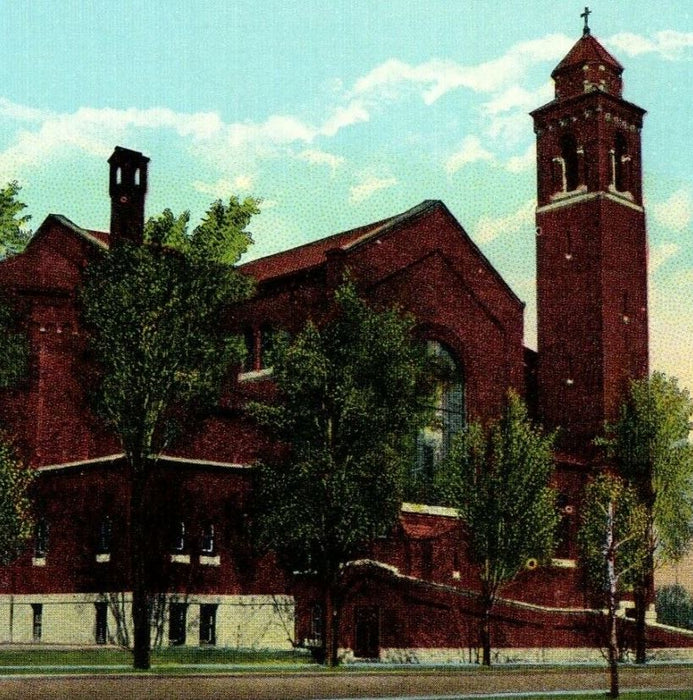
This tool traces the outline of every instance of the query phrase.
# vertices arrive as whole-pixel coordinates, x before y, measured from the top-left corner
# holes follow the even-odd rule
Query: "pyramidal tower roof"
[[[587,7],[583,15],[585,22],[583,34],[553,71],[551,75],[555,82],[556,99],[564,99],[595,90],[599,90],[620,97],[622,93],[622,80],[623,66],[604,47],[591,33],[587,20],[590,13]]]
[[[623,67],[602,45],[595,37],[589,33],[583,35],[574,45],[567,54],[556,67],[552,73],[552,77],[555,77],[562,72],[576,66],[581,67],[586,64],[595,63],[603,65],[618,73],[620,75],[623,71]]]

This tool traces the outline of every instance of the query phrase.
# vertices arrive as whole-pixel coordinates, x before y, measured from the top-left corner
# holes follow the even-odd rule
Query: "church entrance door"
[[[359,658],[378,659],[380,652],[380,608],[377,606],[356,606],[355,611],[354,646],[354,655]]]

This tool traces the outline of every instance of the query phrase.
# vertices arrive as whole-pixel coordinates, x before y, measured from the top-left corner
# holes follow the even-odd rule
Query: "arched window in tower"
[[[122,168],[118,167],[115,174],[116,184],[120,185],[121,183],[122,185]]]
[[[137,168],[134,173],[134,184],[135,186],[139,186],[140,184],[141,172],[139,168]]]
[[[417,452],[413,476],[416,482],[424,487],[431,484],[438,466],[448,454],[454,438],[465,426],[465,410],[463,373],[449,349],[437,341],[427,341],[427,352],[432,364],[435,381],[431,419],[428,425],[422,429],[417,437]]]
[[[564,191],[572,191],[578,188],[579,182],[579,175],[578,152],[575,136],[566,133],[561,139],[561,155],[564,167]]]
[[[613,155],[613,183],[616,190],[620,192],[625,192],[629,190],[629,168],[630,158],[627,153],[627,144],[625,136],[621,133],[617,133],[615,140]]]

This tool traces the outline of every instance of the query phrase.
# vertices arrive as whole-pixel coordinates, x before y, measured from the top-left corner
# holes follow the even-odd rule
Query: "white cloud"
[[[339,166],[343,164],[345,160],[342,156],[338,156],[318,149],[307,149],[297,154],[297,158],[306,162],[312,165],[326,165],[331,169],[333,175]]]
[[[535,202],[532,198],[515,211],[505,216],[497,217],[482,215],[479,219],[474,229],[474,240],[480,244],[486,244],[504,235],[515,233],[525,230],[533,230],[534,225]]]
[[[254,183],[254,177],[251,175],[238,175],[232,180],[221,178],[213,183],[206,183],[202,181],[194,181],[193,186],[195,190],[204,194],[212,195],[212,197],[225,199],[234,194],[251,190]]]
[[[396,59],[391,59],[375,68],[356,82],[353,89],[355,95],[367,95],[389,100],[397,99],[406,92],[417,88],[426,104],[431,104],[450,91],[460,88],[466,88],[476,92],[495,92],[518,81],[532,65],[549,60],[558,59],[569,49],[573,42],[567,36],[554,34],[537,39],[516,44],[500,57],[477,65],[464,66],[454,62],[436,59],[414,66]]]
[[[649,272],[653,273],[661,267],[670,259],[680,252],[680,247],[678,244],[670,242],[655,246],[650,247],[649,252],[648,264]]]
[[[192,114],[178,113],[166,108],[155,108],[143,110],[131,108],[126,110],[81,108],[72,113],[52,114],[5,103],[3,115],[8,111],[16,115],[23,115],[34,124],[17,132],[13,143],[0,154],[0,177],[16,174],[18,170],[29,167],[37,167],[52,158],[78,151],[100,158],[107,158],[115,144],[129,139],[138,130],[169,129],[193,143],[208,141],[222,130],[222,121],[215,113],[200,113]]]
[[[341,129],[354,124],[369,121],[370,117],[369,113],[364,104],[359,100],[353,100],[345,106],[336,108],[333,114],[328,117],[320,129],[321,134],[329,137],[333,136]]]
[[[629,56],[636,56],[645,54],[654,53],[667,60],[679,60],[691,55],[691,49],[693,49],[693,32],[684,32],[673,30],[664,30],[655,33],[651,38],[626,32],[616,34],[609,39],[607,43],[616,50]]]
[[[7,99],[0,97],[0,117],[3,117],[18,121],[39,122],[43,121],[49,117],[51,113],[46,111],[14,103]]]
[[[350,201],[355,204],[362,202],[369,198],[377,192],[395,186],[398,182],[396,178],[392,177],[388,177],[366,176],[360,184],[350,187]]]
[[[681,232],[687,229],[690,225],[693,218],[693,204],[690,192],[686,189],[680,189],[673,193],[669,198],[662,202],[650,204],[650,209],[655,220],[663,226],[676,232]]]
[[[483,147],[478,137],[474,135],[467,135],[463,141],[459,149],[446,160],[445,165],[446,172],[450,175],[454,174],[466,165],[479,161],[493,161],[494,155]]]
[[[482,113],[486,115],[489,121],[485,131],[492,138],[501,140],[506,143],[519,143],[526,137],[531,121],[528,113],[537,106],[549,102],[553,97],[553,81],[546,81],[537,89],[531,91],[517,85],[513,85],[497,94],[490,100],[482,105]]]
[[[533,169],[536,164],[536,146],[535,142],[532,142],[523,154],[509,158],[505,165],[505,169],[510,172],[515,174],[525,172]]]

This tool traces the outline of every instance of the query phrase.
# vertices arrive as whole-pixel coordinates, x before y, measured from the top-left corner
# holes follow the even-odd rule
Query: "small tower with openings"
[[[540,417],[547,429],[559,429],[559,447],[578,454],[588,454],[594,437],[602,433],[604,422],[614,419],[630,379],[643,377],[648,372],[648,346],[646,232],[642,195],[641,132],[645,111],[622,98],[622,66],[591,34],[585,13],[585,28],[582,36],[553,71],[555,98],[532,113],[536,135],[538,204],[536,214],[538,333],[538,392]]]
[[[113,242],[124,240],[139,244],[143,241],[144,210],[147,187],[147,170],[149,158],[139,152],[117,146],[108,161],[110,167],[109,182],[109,192],[111,200],[111,219],[110,232]]]

